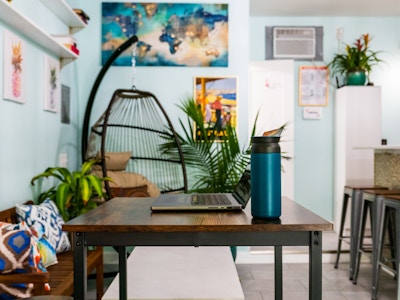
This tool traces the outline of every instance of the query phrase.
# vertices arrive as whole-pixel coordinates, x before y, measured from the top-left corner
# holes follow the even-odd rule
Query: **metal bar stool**
[[[400,195],[400,190],[390,189],[385,190],[364,190],[362,200],[359,208],[361,213],[361,217],[357,226],[357,231],[355,236],[356,252],[355,263],[354,267],[353,280],[353,284],[357,284],[357,282],[362,254],[366,254],[371,256],[370,254],[374,252],[375,242],[375,236],[377,236],[376,229],[379,225],[381,220],[378,216],[375,219],[376,211],[374,214],[374,210],[382,203],[384,196],[396,195]],[[368,212],[370,213],[371,229],[372,245],[368,245],[364,244],[365,232],[365,228]],[[393,248],[393,240],[391,237],[389,240],[391,248]],[[389,235],[393,237],[391,227],[393,226],[389,226]],[[394,255],[392,252],[392,257]]]
[[[400,287],[398,275],[400,258],[400,195],[388,195],[381,198],[375,210],[377,222],[374,240],[373,264],[372,285],[372,300],[378,299],[377,298],[379,283],[379,273],[382,266],[390,270],[394,273],[397,280],[397,299],[400,300]],[[394,248],[395,251],[392,252],[392,258],[394,252],[394,264],[392,269],[387,265],[382,262],[382,254],[385,241],[385,236],[386,228],[391,227],[391,225],[388,219],[392,221],[393,228]]]
[[[350,245],[350,264],[349,277],[352,281],[353,276],[355,260],[356,252],[355,253],[356,245],[353,244],[355,242],[353,238],[351,238],[355,236],[355,226],[352,224],[359,224],[360,216],[360,212],[359,208],[362,201],[362,195],[364,190],[382,190],[387,189],[386,187],[374,185],[375,184],[355,183],[347,183],[344,188],[343,200],[341,217],[339,233],[337,253],[336,260],[334,267],[337,268],[338,266],[340,255],[341,253],[342,241],[348,242]],[[350,220],[350,236],[345,236],[343,232],[344,230],[345,223],[348,206],[348,202],[351,197]]]

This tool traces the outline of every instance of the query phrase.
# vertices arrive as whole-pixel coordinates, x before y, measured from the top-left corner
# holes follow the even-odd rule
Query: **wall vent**
[[[316,31],[314,27],[273,27],[273,58],[287,58],[310,59],[314,59],[316,56]]]

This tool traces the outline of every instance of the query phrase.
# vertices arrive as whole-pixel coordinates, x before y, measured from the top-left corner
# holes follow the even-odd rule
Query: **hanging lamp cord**
[[[136,43],[132,45],[132,89],[135,90],[136,90],[136,84],[135,80],[136,70],[136,60],[137,50]]]

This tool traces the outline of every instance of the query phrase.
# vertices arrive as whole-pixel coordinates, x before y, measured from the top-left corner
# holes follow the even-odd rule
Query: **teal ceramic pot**
[[[358,86],[362,86],[366,84],[366,72],[364,71],[351,71],[353,72],[348,72],[346,75],[346,85]]]

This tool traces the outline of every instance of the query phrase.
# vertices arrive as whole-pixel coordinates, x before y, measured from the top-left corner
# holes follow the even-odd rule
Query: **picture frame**
[[[329,84],[329,72],[327,66],[299,66],[299,106],[328,106]]]
[[[61,85],[61,123],[64,124],[70,124],[70,87],[66,85]]]
[[[227,122],[236,129],[237,127],[237,103],[238,81],[238,77],[223,76],[202,77],[194,77],[194,98],[197,105],[201,108],[204,117],[203,120],[204,127],[208,130],[209,135],[213,134],[222,139],[225,135],[225,129]],[[196,129],[196,124],[194,124],[193,133],[196,140],[204,139]]]
[[[3,71],[3,99],[10,100],[22,104],[26,103],[26,65],[25,56],[26,44],[24,40],[10,31],[4,29],[4,39],[3,43],[4,47],[3,58],[3,62],[4,66]]]
[[[56,59],[49,55],[45,55],[44,60],[44,110],[52,112],[57,113],[59,109],[61,95],[60,74],[60,62]]]

